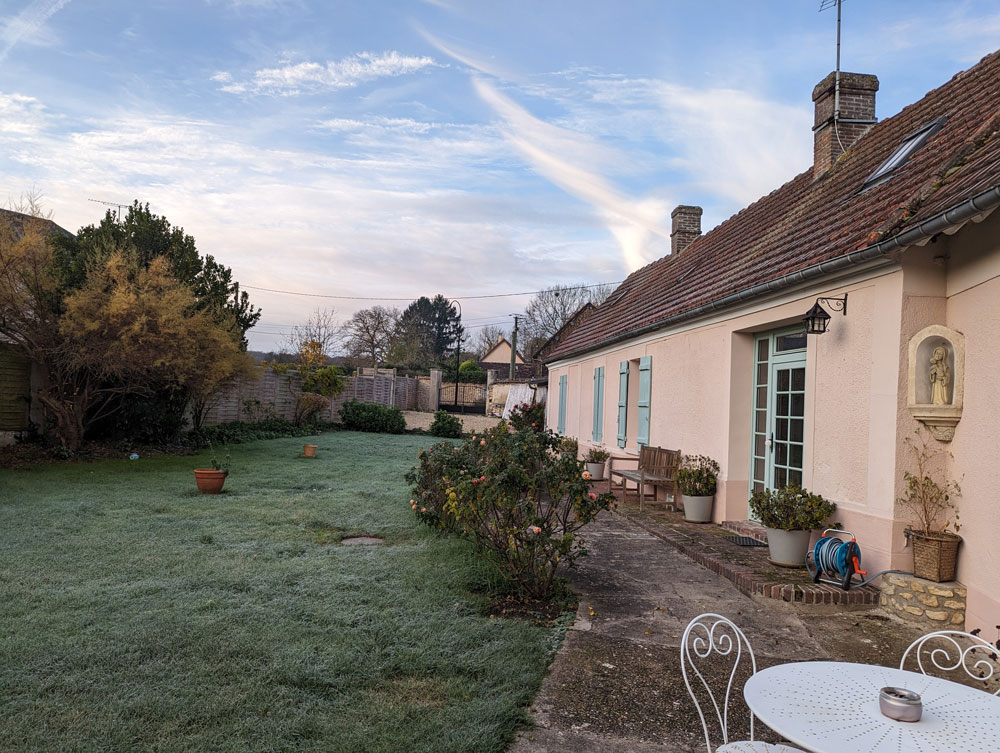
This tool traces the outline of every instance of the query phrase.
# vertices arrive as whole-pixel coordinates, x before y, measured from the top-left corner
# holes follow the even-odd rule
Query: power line
[[[325,294],[317,294],[267,288],[247,285],[243,288],[268,292],[306,297],[346,300],[375,301],[414,301],[413,297],[400,298],[396,297],[352,296]],[[455,296],[451,296],[452,299],[465,300],[486,299],[535,295],[547,292],[546,289],[513,293]],[[559,287],[562,291],[588,289],[602,287],[606,285],[619,285],[621,281],[565,287]]]

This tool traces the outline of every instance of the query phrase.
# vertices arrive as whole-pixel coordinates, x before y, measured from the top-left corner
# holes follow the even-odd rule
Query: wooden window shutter
[[[651,356],[640,357],[639,368],[639,384],[637,428],[637,444],[645,446],[649,444],[650,420],[651,380]]]
[[[597,367],[594,371],[594,391],[592,440],[600,443],[603,439],[603,406],[605,371],[604,367]]]
[[[567,383],[568,379],[566,375],[562,375],[559,379],[559,389],[558,416],[557,431],[559,435],[564,435],[566,430],[565,422],[566,418]]]
[[[618,431],[617,438],[619,447],[626,447],[627,410],[628,388],[629,362],[628,360],[620,362],[619,381],[618,412]]]

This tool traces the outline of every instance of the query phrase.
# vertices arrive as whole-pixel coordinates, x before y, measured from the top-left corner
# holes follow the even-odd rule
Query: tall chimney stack
[[[876,75],[841,72],[840,76],[839,97],[839,114],[835,125],[836,73],[831,73],[814,88],[812,98],[815,104],[814,141],[814,178],[818,178],[832,168],[842,154],[848,149],[877,122],[875,115],[875,94],[880,86]]]
[[[678,205],[671,213],[672,226],[671,237],[671,254],[676,256],[701,235],[701,224],[702,208],[697,206]]]

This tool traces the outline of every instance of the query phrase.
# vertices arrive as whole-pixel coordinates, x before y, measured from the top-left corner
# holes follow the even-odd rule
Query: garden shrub
[[[519,431],[530,429],[541,432],[544,428],[545,412],[545,403],[521,403],[513,408],[507,421],[514,430]]]
[[[481,383],[485,384],[487,381],[487,374],[474,360],[467,360],[460,365],[458,373],[460,381],[464,383]]]
[[[576,537],[577,531],[614,502],[614,495],[592,493],[582,463],[573,456],[559,452],[560,438],[552,433],[532,430],[512,431],[505,422],[481,435],[469,437],[460,446],[443,442],[420,454],[420,464],[406,476],[415,491],[411,506],[422,522],[471,541],[480,554],[527,597],[544,598],[550,593],[559,564],[571,565],[586,552]]]
[[[440,437],[451,438],[460,438],[463,432],[463,428],[460,419],[444,410],[437,410],[434,415],[434,419],[429,430],[432,435]]]
[[[350,430],[379,433],[403,434],[406,428],[405,419],[398,408],[391,408],[378,403],[372,403],[353,401],[346,401],[339,411],[344,427]]]
[[[777,490],[764,489],[753,493],[749,501],[750,510],[763,526],[774,529],[785,530],[813,530],[822,528],[829,518],[836,511],[836,504],[828,501],[820,495],[811,493],[797,485],[786,485]]]
[[[313,418],[319,413],[328,407],[330,402],[329,398],[319,394],[311,392],[302,392],[296,398],[295,410],[293,422],[297,425],[301,425]]]

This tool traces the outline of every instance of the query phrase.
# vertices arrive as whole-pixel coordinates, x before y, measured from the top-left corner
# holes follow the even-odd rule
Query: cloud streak
[[[49,18],[70,2],[70,0],[34,0],[14,18],[6,22],[0,32],[0,39],[2,43],[0,50],[0,62],[4,61],[13,47],[22,40],[30,40],[39,32]]]
[[[239,94],[273,94],[292,97],[305,91],[320,91],[354,87],[362,83],[382,78],[396,77],[416,73],[426,68],[439,65],[431,58],[424,56],[405,56],[395,50],[381,53],[362,52],[339,60],[323,63],[305,62],[257,70],[249,81],[236,81],[230,72],[218,72],[211,79],[221,84],[220,89],[225,92]]]

